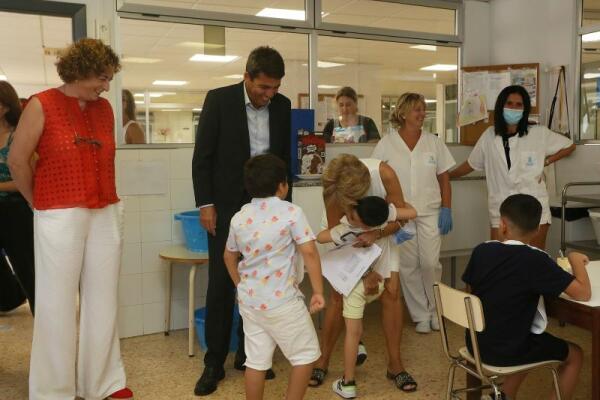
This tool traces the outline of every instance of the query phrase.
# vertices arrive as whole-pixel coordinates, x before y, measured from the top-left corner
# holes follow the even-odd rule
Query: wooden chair
[[[562,361],[547,361],[530,364],[500,367],[482,363],[476,333],[485,330],[485,320],[481,302],[478,297],[437,282],[434,286],[434,293],[443,349],[450,362],[446,400],[459,399],[457,393],[479,391],[483,389],[491,389],[495,399],[500,399],[500,384],[498,380],[504,376],[540,368],[548,368],[552,371],[555,392],[557,399],[561,400],[557,369]],[[453,354],[450,349],[447,335],[446,324],[447,320],[468,329],[472,344],[473,354],[465,347],[459,348],[457,353]],[[457,366],[481,381],[482,385],[475,387],[469,387],[454,389],[454,381],[455,373]]]

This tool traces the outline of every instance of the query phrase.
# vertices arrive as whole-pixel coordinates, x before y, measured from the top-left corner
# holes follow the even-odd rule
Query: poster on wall
[[[532,108],[537,106],[537,89],[538,81],[536,68],[523,68],[519,69],[509,69],[501,71],[479,71],[469,72],[463,71],[462,76],[462,94],[463,98],[471,98],[476,94],[485,98],[487,109],[492,111],[495,107],[495,102],[501,90],[510,85],[519,85],[524,87],[530,96]]]

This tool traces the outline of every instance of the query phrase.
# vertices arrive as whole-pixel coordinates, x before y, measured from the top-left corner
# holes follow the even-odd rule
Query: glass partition
[[[405,43],[321,36],[318,39],[318,74],[319,102],[316,112],[318,127],[323,129],[329,120],[336,120],[339,116],[339,111],[335,101],[335,96],[340,87],[349,86],[355,90],[358,96],[358,114],[372,118],[381,136],[387,134],[392,128],[389,122],[390,113],[394,110],[399,96],[405,92],[416,92],[426,96],[427,114],[424,129],[447,139],[455,139],[457,130],[455,122],[458,51],[456,47],[422,46]],[[445,68],[437,67],[444,64]]]
[[[323,23],[331,23],[385,29],[453,35],[456,33],[456,10],[442,8],[404,4],[397,2],[392,2],[368,0],[322,0],[322,9],[321,16]]]
[[[193,143],[195,135],[195,129],[207,91],[219,87],[237,83],[242,81],[248,54],[256,47],[267,44],[277,49],[282,55],[286,64],[286,75],[282,81],[280,92],[291,99],[296,99],[299,93],[308,93],[308,35],[283,32],[273,32],[257,30],[126,19],[122,17],[120,21],[121,49],[123,57],[122,88],[134,93],[137,119],[144,128],[147,143]]]

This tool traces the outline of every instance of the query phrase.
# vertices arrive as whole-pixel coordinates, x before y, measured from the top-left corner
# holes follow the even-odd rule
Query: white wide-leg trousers
[[[118,294],[118,284],[122,243],[122,205],[118,203],[99,209],[76,208],[35,211],[34,216],[36,300],[33,341],[30,364],[29,400],[72,400],[77,396],[90,400],[99,400],[126,386],[125,372],[121,358],[117,328]],[[76,300],[79,293],[79,341],[77,337],[77,311]]]

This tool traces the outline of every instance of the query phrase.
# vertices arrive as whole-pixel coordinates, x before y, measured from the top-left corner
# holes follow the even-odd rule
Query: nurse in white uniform
[[[407,201],[415,207],[418,215],[415,221],[417,229],[415,238],[400,245],[400,280],[404,297],[409,311],[419,333],[426,333],[439,329],[435,309],[433,286],[441,274],[441,266],[439,260],[441,241],[441,234],[446,234],[452,229],[451,206],[451,190],[449,181],[448,170],[455,165],[454,159],[441,139],[434,135],[422,130],[426,112],[424,97],[416,93],[403,93],[390,120],[398,128],[398,132],[384,136],[377,145],[371,157],[385,161],[393,168],[399,179]]]
[[[509,195],[520,193],[534,195],[542,205],[542,215],[540,223],[540,230],[532,242],[533,246],[544,249],[547,233],[551,219],[547,192],[543,173],[545,167],[569,155],[575,150],[575,146],[569,138],[554,132],[543,126],[528,126],[528,118],[531,108],[530,96],[522,86],[515,85],[507,87],[500,92],[495,105],[494,118],[495,123],[482,134],[467,160],[450,173],[451,178],[460,177],[475,170],[485,171],[488,193],[488,202],[491,227],[491,239],[498,240],[499,206]]]

